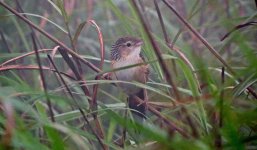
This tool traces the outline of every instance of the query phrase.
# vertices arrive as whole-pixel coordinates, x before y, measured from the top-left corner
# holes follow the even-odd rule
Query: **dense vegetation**
[[[0,1],[0,108],[1,112],[0,123],[1,149],[151,149],[257,149],[257,83],[257,30],[257,2],[253,0],[112,0],[47,0],[43,1],[27,0]],[[143,52],[147,63],[151,66],[149,80],[146,85],[134,82],[128,83],[147,89],[149,102],[143,104],[139,98],[138,103],[148,107],[145,123],[135,123],[126,102],[127,95],[114,83],[125,81],[115,81],[107,78],[108,73],[114,71],[110,67],[110,52],[111,46],[119,37],[128,36],[139,37],[144,40]]]

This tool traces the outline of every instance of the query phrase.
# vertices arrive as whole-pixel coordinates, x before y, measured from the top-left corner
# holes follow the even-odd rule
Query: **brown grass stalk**
[[[161,56],[161,51],[154,39],[151,33],[150,34],[150,30],[144,19],[144,17],[141,13],[137,5],[135,0],[131,0],[134,7],[141,22],[143,26],[144,30],[146,33],[150,41],[155,53],[162,68],[165,75],[166,81],[167,79],[168,84],[172,86],[171,90],[173,89],[175,97],[178,101],[180,98],[181,100],[180,95],[176,86],[172,79],[171,75],[168,69],[168,68],[165,63]]]
[[[192,71],[195,71],[194,67],[184,54],[180,51],[180,49],[174,46],[174,43],[170,43],[170,40],[164,24],[163,18],[160,11],[157,0],[154,1],[154,2],[158,16],[161,26],[165,41],[166,41],[166,45],[172,50],[176,52],[183,61],[189,66]],[[181,109],[181,114],[185,114],[186,119],[188,123],[191,128],[192,132],[192,134],[196,139],[199,135],[198,134],[198,132],[191,118],[188,113],[188,112],[184,106],[182,106]],[[198,87],[199,91],[200,90],[200,86],[198,82],[198,79],[196,73],[194,73],[194,75],[196,79]]]
[[[77,69],[74,64],[74,63],[70,58],[65,50],[61,48],[59,48],[59,51],[70,68],[73,72],[76,77],[77,81],[82,81],[80,82],[79,83],[79,84],[82,90],[86,96],[92,98],[87,101],[91,104],[93,103],[92,102],[93,94],[91,97],[91,95],[88,88],[86,84],[83,84],[87,82],[84,80],[83,79],[80,75]],[[93,113],[93,117],[96,125],[95,129],[97,132],[97,133],[101,139],[104,139],[104,133],[102,127],[101,128],[100,122],[97,117],[98,116],[94,114],[96,113]],[[103,145],[104,150],[109,148],[105,145]],[[91,106],[91,110],[95,110],[94,109],[93,107],[92,109],[92,105]],[[96,104],[96,106],[94,105],[96,107],[98,106]],[[95,107],[95,109],[96,111],[97,109]]]
[[[42,44],[41,44],[39,39],[38,38],[38,37],[33,28],[29,25],[28,24],[29,29],[30,27],[31,33],[35,39],[35,42],[36,40],[38,44],[40,49],[42,49]],[[18,9],[16,10],[19,11],[20,13],[24,13],[24,12],[19,2],[19,0],[15,0],[16,5]],[[24,14],[23,16],[28,19],[27,15]]]
[[[9,65],[1,67],[0,68],[0,73],[1,71],[16,70],[39,70],[39,67],[34,65]],[[50,68],[45,66],[42,66],[42,70],[46,70],[54,72],[56,72],[56,70]],[[75,78],[63,72],[60,72],[61,74],[73,80],[77,80]]]
[[[257,25],[257,21],[249,21],[251,22],[247,22],[236,26],[230,31],[223,36],[220,40],[223,41],[224,40],[234,32],[238,30],[246,27],[254,25],[252,26],[256,25],[255,26]]]
[[[210,45],[208,41],[204,38],[203,37],[203,36],[198,33],[196,29],[181,16],[173,7],[167,0],[162,0],[179,19],[197,38],[197,39],[201,41],[214,56],[226,67],[229,72],[231,72],[231,74],[236,75],[236,73],[226,62],[214,48],[214,47]],[[250,88],[252,87],[247,87],[247,89],[255,98],[256,99],[257,99],[257,95],[253,89]]]
[[[92,131],[96,138],[103,148],[105,147],[105,146],[102,141],[100,137],[98,135],[94,129],[90,124],[84,112],[81,108],[80,106],[74,97],[70,89],[66,83],[64,79],[59,71],[50,55],[47,55],[49,60],[56,71],[56,72],[62,83],[64,85],[70,96],[76,105],[80,112],[82,116],[82,117],[86,123],[89,127],[91,131]]]
[[[0,67],[2,67],[12,62],[14,62],[18,60],[28,56],[31,55],[35,54],[35,51],[30,52],[16,57],[8,60],[4,62],[1,64],[0,63]],[[38,53],[52,51],[52,49],[40,49],[39,48]]]
[[[37,63],[39,67],[40,78],[41,78],[43,88],[45,96],[47,101],[47,105],[50,113],[51,121],[54,122],[55,122],[54,114],[53,111],[51,101],[49,95],[48,97],[47,86],[45,79],[45,78],[42,67],[40,58],[39,54],[37,50],[37,46],[34,36],[34,34],[31,34],[33,45],[36,57]]]
[[[98,132],[102,139],[104,139],[104,133],[100,123],[98,119],[97,118],[97,98],[98,84],[97,84],[93,86],[93,91],[91,107],[92,111],[96,113],[94,113],[92,114],[96,124],[96,129],[98,129]],[[101,56],[100,67],[99,67],[102,71],[104,63],[105,51],[103,39],[102,33],[99,26],[98,26],[94,20],[89,20],[90,23],[95,26],[98,34],[98,37],[100,45],[100,52]],[[97,80],[101,77],[97,75],[95,78]],[[105,147],[105,149],[108,149],[108,147]]]
[[[0,5],[1,5],[8,10],[28,24],[42,34],[52,41],[58,45],[59,45],[65,49],[70,54],[75,57],[80,58],[80,62],[81,61],[91,68],[93,70],[97,72],[101,72],[99,71],[101,70],[94,65],[88,61],[84,59],[81,57],[71,49],[54,37],[33,23],[22,15],[20,14],[15,10],[6,4],[4,2],[0,1]]]
[[[163,115],[157,110],[153,107],[149,105],[147,105],[148,110],[154,114],[162,120],[170,127],[172,131],[176,131],[182,135],[183,136],[187,138],[191,137],[189,136],[191,135],[187,135],[189,134],[181,128],[176,125],[176,124],[171,121],[166,117]],[[136,96],[134,96],[135,99],[137,104],[139,105],[144,104],[144,101],[139,98]]]

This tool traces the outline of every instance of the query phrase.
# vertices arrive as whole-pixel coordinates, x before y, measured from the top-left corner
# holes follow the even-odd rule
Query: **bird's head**
[[[130,58],[138,57],[140,53],[141,49],[142,44],[143,46],[143,41],[141,39],[133,37],[121,37],[123,38],[119,38],[112,47],[111,54],[111,59],[114,60],[119,60],[121,58],[125,58],[132,57]]]

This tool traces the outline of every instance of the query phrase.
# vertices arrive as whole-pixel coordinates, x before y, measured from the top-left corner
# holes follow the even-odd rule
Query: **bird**
[[[111,68],[114,69],[127,66],[142,63],[146,62],[141,51],[141,48],[143,44],[144,43],[142,39],[134,37],[128,36],[124,37],[122,37],[117,40],[112,46],[111,53]],[[135,95],[136,96],[145,102],[147,101],[147,94],[145,89],[137,86],[135,85],[124,83],[117,83],[117,84],[128,96],[128,105],[129,107],[132,111],[132,115],[134,116],[134,120],[141,122],[145,119],[146,107],[144,104],[138,104],[135,99]],[[135,81],[144,84],[147,82],[149,73],[149,69],[148,65],[144,64],[145,65],[140,65],[133,67],[120,70],[116,71],[112,73],[111,78],[114,79],[128,82],[132,82]]]

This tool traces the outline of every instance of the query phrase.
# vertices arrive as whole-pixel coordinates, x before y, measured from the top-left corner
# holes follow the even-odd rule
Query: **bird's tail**
[[[145,115],[146,109],[145,104],[139,104],[139,106],[137,102],[134,98],[134,96],[129,96],[128,99],[128,104],[130,109],[132,109],[131,111],[135,121],[139,122],[143,122],[144,118],[145,120]],[[146,93],[145,89],[141,89],[136,95],[138,97],[142,100],[145,101],[146,99],[146,95],[145,91]]]

